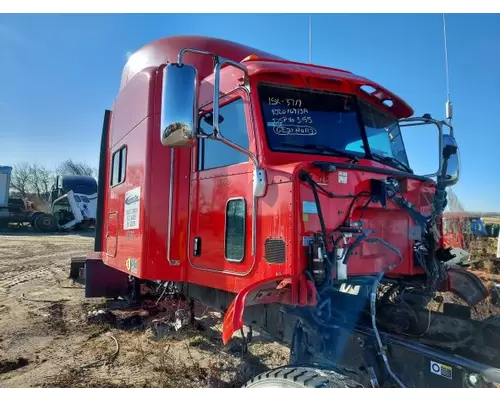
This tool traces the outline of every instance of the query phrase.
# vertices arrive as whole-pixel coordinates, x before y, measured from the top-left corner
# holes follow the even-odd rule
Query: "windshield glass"
[[[383,157],[387,157],[394,158],[409,167],[409,165],[399,125],[396,118],[391,117],[372,106],[360,100],[359,106],[371,153]],[[363,142],[359,140],[348,145],[346,150],[357,151],[364,148]]]
[[[356,103],[352,96],[305,89],[289,88],[265,84],[260,84],[258,89],[260,102],[262,109],[268,145],[272,151],[303,152],[311,154],[328,154],[327,148],[346,152],[346,146],[362,140],[362,130],[358,119]],[[349,153],[364,157],[365,149],[359,146]]]
[[[387,163],[394,167],[411,172],[397,119],[362,101],[356,102],[354,96],[308,89],[300,89],[267,84],[260,84],[258,88],[260,104],[262,108],[268,146],[275,151],[342,156],[342,152],[346,156],[353,155],[359,157],[367,156],[364,140],[368,141],[369,149],[375,160]],[[368,138],[363,138],[363,127]],[[358,109],[362,117],[358,118]],[[360,126],[360,118],[364,126]]]

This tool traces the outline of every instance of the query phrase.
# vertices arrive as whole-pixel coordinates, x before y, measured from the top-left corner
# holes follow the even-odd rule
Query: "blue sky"
[[[151,15],[9,15],[0,15],[0,144],[0,165],[13,165],[22,161],[37,162],[52,168],[68,157],[97,166],[103,110],[111,105],[117,92],[126,55],[146,43],[160,37],[181,34],[199,34],[224,38],[256,47],[289,59],[308,62],[308,16],[299,14],[275,15],[256,14],[216,15],[174,14]],[[441,14],[369,14],[315,14],[313,18],[313,63],[346,69],[374,80],[396,93],[413,106],[417,116],[429,112],[436,118],[443,119],[446,91]],[[499,129],[495,118],[500,108],[500,15],[452,14],[447,16],[448,43],[455,132],[461,151],[461,180],[454,190],[467,209],[479,211],[500,211],[500,179],[497,175],[500,152]],[[435,160],[434,154],[429,155],[430,149],[435,149],[436,137],[423,135],[410,137],[411,151],[419,168]]]

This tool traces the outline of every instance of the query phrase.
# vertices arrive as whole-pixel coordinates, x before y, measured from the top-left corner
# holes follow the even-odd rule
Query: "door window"
[[[244,102],[242,98],[239,98],[220,107],[219,118],[219,128],[221,133],[225,138],[246,150],[250,149],[249,148],[248,132],[246,120]],[[199,161],[198,170],[205,170],[247,162],[248,156],[219,141],[211,139],[200,139],[199,144]],[[213,119],[213,115],[209,113],[201,117],[199,126],[202,133],[211,134],[213,127],[212,123]]]

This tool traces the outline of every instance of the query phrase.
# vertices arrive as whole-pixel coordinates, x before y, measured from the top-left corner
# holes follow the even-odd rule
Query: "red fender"
[[[222,337],[223,343],[227,344],[235,332],[239,330],[243,327],[243,316],[245,307],[250,305],[276,303],[289,304],[293,304],[293,278],[290,274],[285,276],[272,277],[255,283],[245,288],[239,292],[231,304],[224,317]],[[305,276],[301,275],[298,280],[298,304],[303,306],[316,304],[316,293],[313,282],[306,280]]]

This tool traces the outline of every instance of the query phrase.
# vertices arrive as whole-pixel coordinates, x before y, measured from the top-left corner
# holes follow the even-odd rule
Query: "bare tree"
[[[30,165],[27,163],[22,163],[13,167],[10,180],[10,186],[12,190],[18,192],[21,197],[25,198],[30,191]]]
[[[10,187],[11,191],[22,198],[28,198],[40,206],[45,207],[48,201],[50,188],[54,178],[54,173],[43,166],[36,164],[22,163],[13,167],[10,183]]]
[[[29,169],[30,173],[29,178],[29,183],[30,191],[40,200],[45,202],[48,200],[50,187],[54,179],[53,172],[42,166],[36,164],[32,164]]]
[[[96,169],[83,162],[76,162],[70,159],[68,159],[59,165],[56,171],[59,175],[70,175],[87,176],[91,176],[96,177],[97,173]]]

